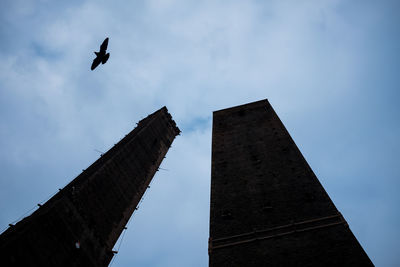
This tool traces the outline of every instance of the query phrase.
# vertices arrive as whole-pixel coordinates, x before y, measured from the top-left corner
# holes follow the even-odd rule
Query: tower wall
[[[0,236],[0,258],[3,266],[107,266],[113,256],[112,249],[151,181],[174,139],[180,132],[167,109],[164,107],[139,122],[137,127],[71,182],[31,215],[11,227]]]
[[[345,220],[336,208],[309,166],[280,120],[267,100],[257,102],[213,112],[211,192],[209,255],[210,267],[219,266],[372,266],[372,263],[350,230]]]

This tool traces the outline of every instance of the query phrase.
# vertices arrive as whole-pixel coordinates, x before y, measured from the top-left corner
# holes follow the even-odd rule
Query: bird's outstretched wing
[[[92,65],[91,66],[91,70],[94,70],[101,62],[101,61],[100,57],[96,57],[93,61]]]
[[[109,38],[107,37],[103,42],[100,47],[100,51],[104,51],[104,53],[107,49],[108,43]]]

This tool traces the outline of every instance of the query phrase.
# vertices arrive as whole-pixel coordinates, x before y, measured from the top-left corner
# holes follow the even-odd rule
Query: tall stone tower
[[[107,266],[113,256],[112,249],[151,181],[174,139],[180,132],[165,106],[164,107],[139,122],[136,128],[71,182],[31,215],[11,227],[0,236],[0,265],[5,266]]]
[[[350,230],[345,220],[336,208],[267,100],[257,102],[213,112],[210,231],[209,246],[209,262],[211,267],[234,266],[374,266]]]

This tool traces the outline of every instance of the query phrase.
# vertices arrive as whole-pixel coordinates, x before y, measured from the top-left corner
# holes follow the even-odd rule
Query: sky
[[[208,266],[207,250],[209,214],[212,111],[267,98],[333,201],[348,222],[353,233],[376,266],[400,266],[400,229],[400,197],[399,126],[400,34],[400,1],[345,0],[261,1],[210,1],[172,0],[98,1],[2,0],[0,6],[0,230],[5,228],[68,183],[100,156],[99,151],[106,151],[135,127],[136,122],[165,105],[182,131],[173,144],[157,173],[138,210],[133,216],[112,266]],[[101,43],[108,36],[110,57],[106,64],[90,72],[90,66]]]

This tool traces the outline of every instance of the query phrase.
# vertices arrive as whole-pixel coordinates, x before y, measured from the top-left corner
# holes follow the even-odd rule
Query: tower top
[[[214,116],[217,115],[221,114],[219,113],[229,112],[233,112],[246,109],[246,110],[253,109],[259,107],[265,107],[270,106],[268,99],[262,99],[264,100],[259,100],[257,101],[244,104],[228,108],[217,110],[213,112]]]

